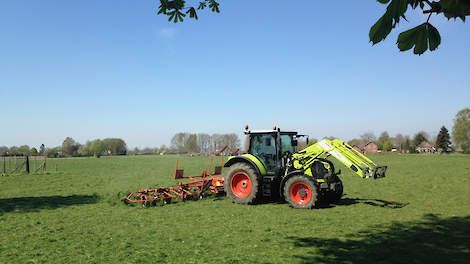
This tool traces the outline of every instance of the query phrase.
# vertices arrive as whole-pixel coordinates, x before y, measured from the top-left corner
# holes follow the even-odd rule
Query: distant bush
[[[59,157],[59,153],[58,148],[51,148],[46,150],[46,156],[49,158],[55,158]]]

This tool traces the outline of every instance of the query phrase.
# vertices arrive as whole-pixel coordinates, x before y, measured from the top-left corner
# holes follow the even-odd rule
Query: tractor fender
[[[279,194],[281,198],[284,198],[284,191],[283,193],[284,186],[288,179],[295,175],[304,175],[304,171],[302,170],[295,170],[290,172],[285,176],[283,177],[280,183]]]
[[[245,155],[238,156],[230,158],[224,165],[224,167],[229,167],[234,164],[240,162],[248,163],[249,164],[255,169],[258,174],[262,176],[266,175],[266,170],[261,162],[254,156],[249,154],[245,154]]]

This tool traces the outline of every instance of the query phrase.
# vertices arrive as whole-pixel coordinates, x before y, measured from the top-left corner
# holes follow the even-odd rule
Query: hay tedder
[[[224,194],[224,177],[216,177],[222,173],[223,157],[221,159],[221,166],[216,166],[213,173],[208,172],[212,168],[213,157],[211,157],[210,166],[202,171],[201,175],[191,176],[184,176],[184,170],[178,168],[178,159],[176,162],[176,166],[174,174],[174,180],[189,179],[189,182],[179,182],[179,184],[172,187],[160,187],[149,189],[141,189],[138,191],[129,193],[124,200],[127,204],[140,204],[144,207],[154,206],[158,203],[168,204],[171,203],[173,198],[177,198],[182,201],[198,199],[201,199],[210,194]]]
[[[209,173],[206,168],[200,176],[183,177],[183,170],[178,169],[177,163],[174,176],[175,179],[188,179],[192,181],[167,188],[144,189],[129,194],[125,200],[130,203],[140,203],[144,206],[155,205],[159,200],[168,203],[174,198],[185,200],[197,197],[201,198],[210,193],[220,194],[225,193],[234,203],[247,204],[254,204],[262,200],[267,201],[282,200],[287,202],[293,208],[311,209],[321,204],[333,203],[341,199],[343,192],[343,184],[339,177],[341,170],[336,171],[332,158],[341,163],[357,175],[363,178],[377,179],[385,177],[387,166],[378,166],[367,157],[339,139],[331,140],[324,139],[301,150],[296,150],[298,143],[298,138],[307,137],[306,141],[308,146],[308,136],[299,134],[293,131],[282,131],[275,127],[271,130],[264,130],[250,131],[246,125],[245,132],[249,140],[248,153],[234,157],[230,157],[224,165],[222,158],[220,166],[215,167],[215,173]],[[222,173],[222,166],[228,168],[224,177],[216,177]]]

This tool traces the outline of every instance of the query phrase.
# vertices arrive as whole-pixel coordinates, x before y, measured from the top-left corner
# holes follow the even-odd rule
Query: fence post
[[[3,158],[3,174],[6,175],[6,155],[4,155]]]
[[[29,174],[30,172],[30,170],[29,157],[27,154],[25,163],[26,167],[26,173]]]

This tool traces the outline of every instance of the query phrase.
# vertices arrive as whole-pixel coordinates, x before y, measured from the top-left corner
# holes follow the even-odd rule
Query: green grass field
[[[173,184],[172,175],[177,157],[186,174],[199,174],[209,158],[200,157],[150,156],[57,159],[50,161],[58,164],[59,171],[33,175],[13,175],[0,177],[0,263],[470,263],[470,155],[378,155],[371,158],[378,163],[389,166],[387,178],[378,180],[363,180],[342,167],[345,195],[339,204],[326,208],[311,210],[292,210],[287,204],[271,203],[252,206],[233,204],[225,197],[146,208],[125,206],[118,198],[118,192],[136,190],[141,187]]]

